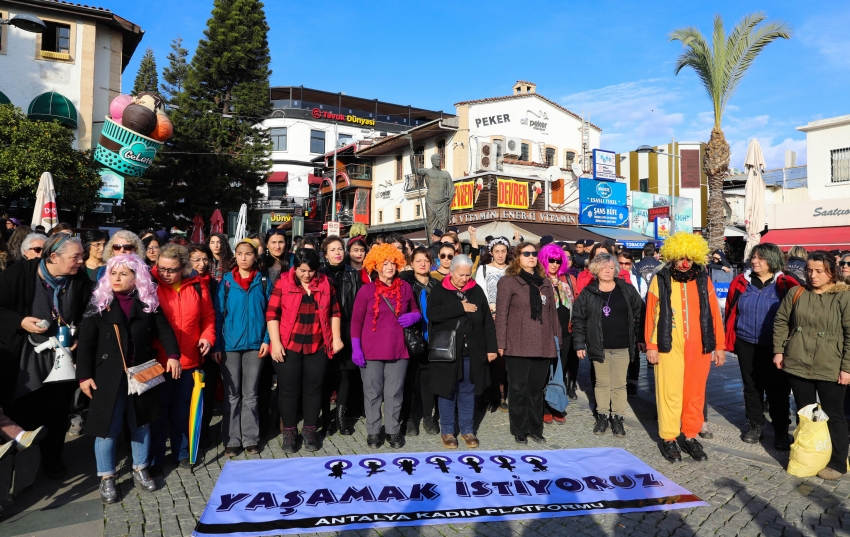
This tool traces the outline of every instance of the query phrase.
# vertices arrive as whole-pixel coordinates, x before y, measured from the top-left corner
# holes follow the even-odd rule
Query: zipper
[[[681,283],[682,287],[683,305],[683,317],[682,321],[683,327],[683,332],[685,339],[689,339],[689,334],[688,317],[689,319],[688,309],[687,283]]]

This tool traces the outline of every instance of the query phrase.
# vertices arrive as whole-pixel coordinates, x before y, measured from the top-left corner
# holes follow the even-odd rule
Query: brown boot
[[[448,449],[457,449],[458,445],[456,438],[451,434],[441,434],[441,438],[443,446]]]
[[[462,436],[468,448],[477,448],[479,445],[479,441],[474,433],[470,433],[464,434]]]

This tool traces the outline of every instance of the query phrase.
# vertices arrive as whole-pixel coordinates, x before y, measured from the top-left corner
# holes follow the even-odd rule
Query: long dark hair
[[[233,252],[230,247],[230,245],[226,236],[220,233],[211,233],[205,244],[209,247],[210,239],[214,237],[218,238],[221,244],[220,255],[223,273],[229,272],[235,267],[235,258]],[[211,264],[215,262],[215,256],[211,255]]]
[[[287,255],[288,248],[285,231],[278,228],[272,228],[267,233],[265,237],[265,250],[264,254],[267,267],[273,267],[276,261],[280,263],[282,272],[287,270]],[[284,247],[281,258],[277,258],[272,254],[268,245],[271,238],[276,235],[282,236],[284,243]]]
[[[295,253],[293,259],[293,267],[298,267],[302,264],[306,264],[311,270],[318,271],[320,264],[320,260],[318,252],[316,250],[308,248],[300,248]]]
[[[829,252],[822,250],[818,250],[808,254],[807,261],[822,262],[827,273],[830,278],[830,283],[835,283],[839,281],[839,273],[834,255]],[[805,284],[807,290],[813,290],[811,282],[811,278],[807,277],[807,280]]]
[[[83,248],[83,260],[85,261],[89,259],[90,255],[90,248],[92,243],[100,241],[108,241],[109,237],[108,233],[99,229],[91,229],[84,232],[81,237]]]

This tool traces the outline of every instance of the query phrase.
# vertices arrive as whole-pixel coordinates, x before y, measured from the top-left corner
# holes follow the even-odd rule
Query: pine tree
[[[179,36],[172,40],[170,47],[171,51],[167,57],[169,64],[163,71],[163,78],[165,82],[160,87],[167,98],[169,102],[174,102],[182,92],[188,75],[189,67],[187,60],[189,51],[182,46],[183,37]]]
[[[157,92],[159,84],[157,66],[152,48],[147,48],[143,57],[142,57],[132,91],[132,95],[137,95],[143,92]]]

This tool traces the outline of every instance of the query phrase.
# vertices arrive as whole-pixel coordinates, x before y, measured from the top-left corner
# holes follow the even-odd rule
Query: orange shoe
[[[549,413],[544,413],[543,418],[544,425],[545,424],[552,424],[553,422],[553,415]]]
[[[555,423],[560,424],[564,424],[566,420],[565,415],[565,413],[557,412],[558,411],[553,411],[552,416],[554,420]]]

